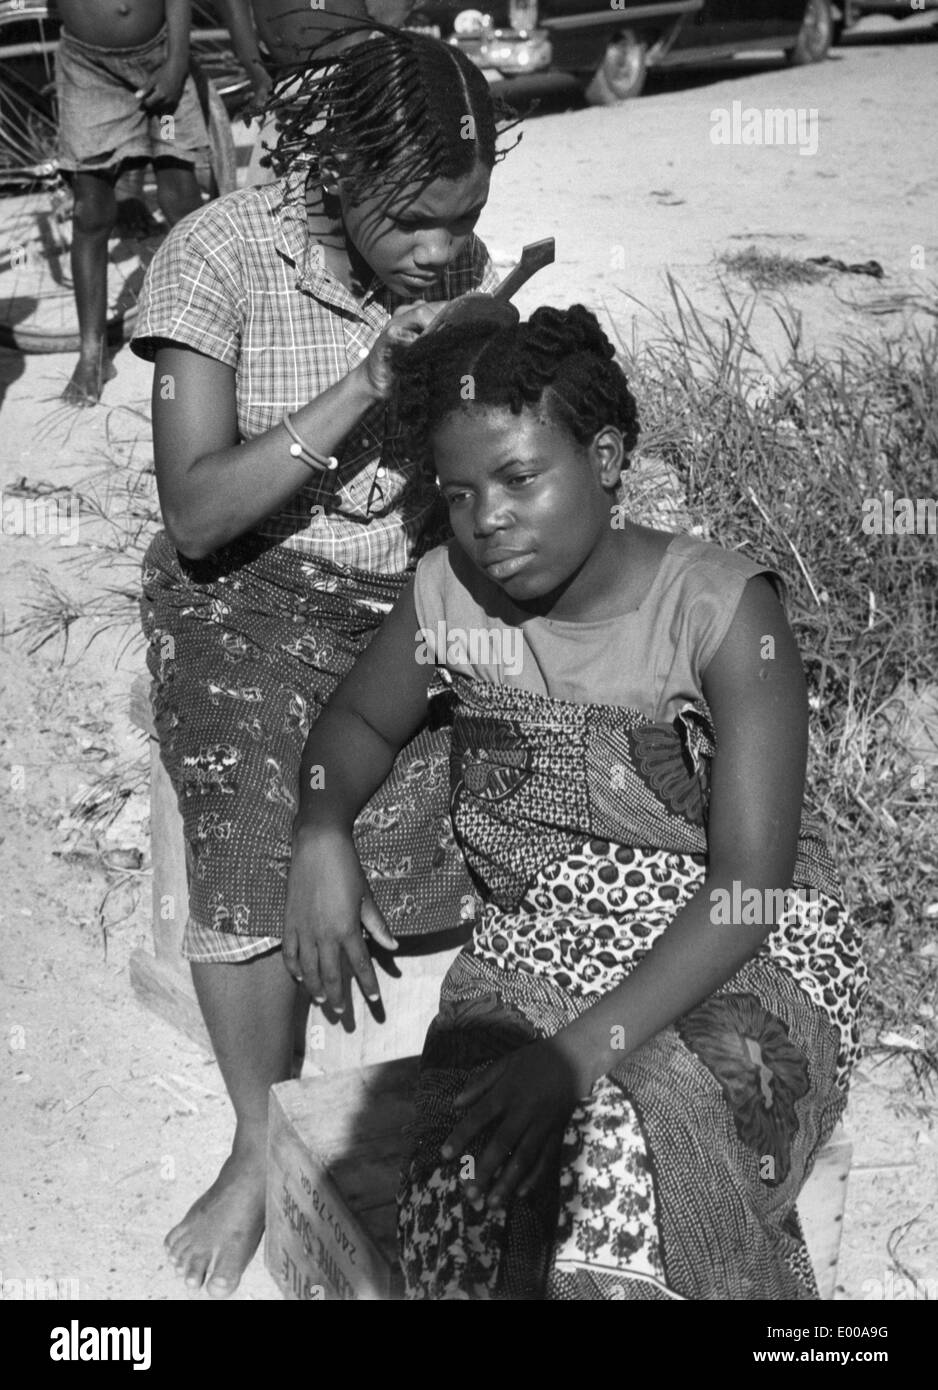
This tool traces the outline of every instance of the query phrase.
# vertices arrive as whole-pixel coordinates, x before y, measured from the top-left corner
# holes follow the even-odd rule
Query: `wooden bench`
[[[419,1058],[413,1057],[364,1068],[351,1075],[325,1076],[273,1086],[269,1114],[266,1264],[286,1299],[391,1300],[402,1296],[396,1244],[396,1199],[405,1128],[410,1119]],[[839,1128],[820,1155],[798,1204],[822,1299],[833,1300],[852,1145]]]

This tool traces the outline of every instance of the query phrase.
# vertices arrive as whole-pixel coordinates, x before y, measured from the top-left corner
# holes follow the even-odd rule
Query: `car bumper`
[[[550,68],[553,60],[553,49],[546,30],[517,31],[506,29],[496,29],[480,36],[469,37],[454,35],[447,41],[452,45],[458,47],[489,77],[512,76],[540,72]]]

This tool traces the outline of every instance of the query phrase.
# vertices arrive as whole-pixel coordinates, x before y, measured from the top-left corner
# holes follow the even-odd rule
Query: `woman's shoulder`
[[[760,575],[766,577],[776,590],[780,598],[784,597],[784,585],[782,579],[772,567],[753,558],[742,551],[729,549],[686,533],[675,534],[667,548],[663,562],[668,577],[679,580],[687,578],[697,585],[702,584],[708,589],[723,589],[736,594],[748,580]]]
[[[252,241],[260,234],[268,233],[277,224],[279,213],[284,204],[282,188],[278,183],[240,189],[213,199],[185,217],[169,232],[163,247],[182,246],[203,246],[206,250],[216,251],[233,240],[239,242]]]
[[[279,235],[279,211],[283,203],[283,186],[275,184],[237,190],[213,200],[181,220],[170,232],[149,266],[138,304],[138,315],[131,347],[134,354],[153,361],[159,342],[178,342],[233,366],[236,362],[240,318],[250,293],[256,293],[258,247]]]
[[[689,535],[677,535],[670,542],[662,568],[663,572],[657,602],[649,607],[646,618],[650,626],[649,644],[659,643],[674,651],[668,668],[690,671],[692,683],[699,691],[701,678],[733,623],[749,581],[760,576],[768,580],[783,606],[785,599],[784,581],[772,568],[737,550],[731,550]]]

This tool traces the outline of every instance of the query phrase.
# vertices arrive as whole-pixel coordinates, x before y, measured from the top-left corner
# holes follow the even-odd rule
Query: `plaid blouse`
[[[279,425],[286,411],[294,412],[327,389],[367,356],[394,309],[404,301],[375,278],[360,301],[325,269],[319,245],[309,236],[304,195],[306,169],[273,184],[241,190],[211,202],[174,227],[151,263],[140,298],[132,350],[151,362],[161,341],[189,347],[235,368],[238,424],[241,439],[250,439]],[[337,451],[340,465],[337,477],[313,475],[285,506],[255,529],[288,547],[372,572],[394,573],[405,570],[419,549],[420,536],[439,496],[404,455],[385,402],[370,408]],[[483,242],[473,235],[427,297],[447,301],[471,290],[492,290],[498,280]]]

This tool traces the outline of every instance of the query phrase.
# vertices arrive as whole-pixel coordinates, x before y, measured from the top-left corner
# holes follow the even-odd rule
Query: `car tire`
[[[609,44],[602,61],[585,88],[586,100],[593,105],[613,105],[638,96],[643,89],[647,72],[646,62],[647,45],[636,37],[632,31],[625,31]]]
[[[830,0],[808,0],[801,30],[796,45],[786,53],[789,64],[797,66],[822,61],[826,58],[834,39],[835,26]]]

